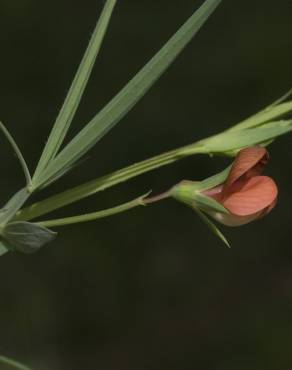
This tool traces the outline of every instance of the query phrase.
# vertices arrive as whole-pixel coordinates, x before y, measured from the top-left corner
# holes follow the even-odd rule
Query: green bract
[[[187,205],[197,212],[197,213],[202,220],[216,236],[220,239],[229,247],[230,247],[229,243],[225,237],[215,224],[210,220],[204,212],[205,211],[210,211],[224,213],[229,213],[228,210],[219,203],[213,199],[203,194],[202,192],[223,183],[226,179],[230,170],[230,166],[228,168],[221,172],[200,182],[183,181],[175,186],[171,189],[170,194],[173,198]]]

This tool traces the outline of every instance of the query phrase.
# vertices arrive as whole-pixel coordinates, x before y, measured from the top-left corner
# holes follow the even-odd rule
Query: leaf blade
[[[50,242],[55,239],[56,233],[50,230],[43,226],[27,222],[20,221],[7,224],[3,231],[3,239],[7,241],[12,250],[24,253],[29,254],[33,253],[37,251],[46,244]]]
[[[229,129],[229,131],[235,131],[252,128],[263,124],[270,121],[274,121],[279,119],[291,113],[292,111],[292,101],[288,101],[280,104],[276,104],[276,102],[267,107],[267,108],[244,120]],[[291,93],[289,90],[289,94]]]
[[[107,0],[96,26],[88,46],[84,55],[63,105],[54,125],[37,167],[33,179],[36,181],[50,161],[55,157],[69,129],[84,92],[96,59],[98,55],[113,11],[117,0]]]
[[[45,180],[51,177],[62,168],[70,165],[81,157],[103,137],[110,129],[114,127],[133,106],[140,100],[156,81],[175,59],[198,31],[221,2],[221,0],[206,0],[203,4],[183,25],[158,52],[136,75],[75,137],[59,154],[47,169],[44,174]]]
[[[289,132],[292,131],[292,120],[280,120],[282,121],[269,122],[261,126],[255,128],[247,129],[239,131],[226,131],[207,139],[201,141],[201,143],[205,148],[206,152],[213,153],[220,153],[227,152],[231,150],[262,143]]]

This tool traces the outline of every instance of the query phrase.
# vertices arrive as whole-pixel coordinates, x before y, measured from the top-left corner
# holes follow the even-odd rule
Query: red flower
[[[267,162],[269,157],[266,149],[258,146],[254,146],[241,150],[237,155],[233,163],[226,181],[222,184],[211,189],[204,191],[203,194],[214,199],[228,210],[229,214],[222,213],[211,210],[206,212],[218,221],[229,226],[237,226],[242,225],[262,217],[270,212],[276,204],[278,191],[277,186],[271,177],[264,176],[260,176]]]

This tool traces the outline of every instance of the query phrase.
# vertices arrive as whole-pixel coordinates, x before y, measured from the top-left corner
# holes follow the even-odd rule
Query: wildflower
[[[198,209],[209,215],[219,222],[229,226],[239,226],[250,222],[260,218],[266,215],[273,209],[276,204],[278,191],[277,186],[272,178],[260,175],[268,161],[269,157],[267,150],[259,146],[253,146],[242,150],[238,153],[227,175],[220,183],[214,184],[208,188],[202,189],[201,183],[186,181],[176,186],[173,195],[176,199],[180,200],[192,206],[193,208]]]

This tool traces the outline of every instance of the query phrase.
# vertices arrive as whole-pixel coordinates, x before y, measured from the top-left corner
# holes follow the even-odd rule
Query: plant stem
[[[144,204],[146,205],[155,203],[165,199],[167,199],[171,197],[171,191],[169,190],[167,191],[152,197],[146,198],[144,200]]]
[[[193,155],[206,152],[203,146],[201,146],[199,142],[182,147],[134,164],[112,173],[86,183],[34,204],[24,209],[19,211],[14,220],[25,220],[27,221],[48,213],[94,194],[98,192],[145,173],[174,162],[180,159]]]
[[[144,195],[131,201],[115,207],[104,210],[86,214],[58,219],[49,220],[36,223],[37,225],[49,228],[69,225],[86,222],[91,221],[98,219],[107,217],[129,210],[138,206],[144,206],[148,203],[144,199],[149,193]]]

